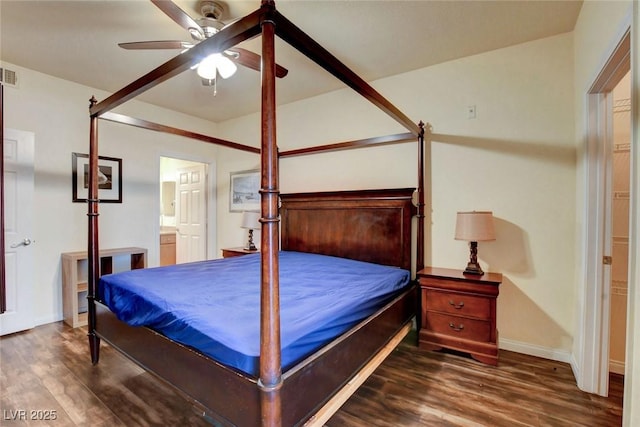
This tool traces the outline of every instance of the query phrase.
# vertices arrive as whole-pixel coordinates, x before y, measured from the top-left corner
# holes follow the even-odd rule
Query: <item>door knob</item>
[[[31,243],[35,242],[28,238],[24,238],[21,242],[14,244],[9,247],[13,248],[16,248],[20,246],[29,246]]]

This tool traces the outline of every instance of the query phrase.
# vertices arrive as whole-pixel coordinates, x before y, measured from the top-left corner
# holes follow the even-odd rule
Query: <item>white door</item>
[[[207,256],[206,250],[207,246],[206,237],[206,164],[198,164],[191,167],[178,169],[177,176],[176,190],[177,194],[176,213],[177,236],[176,249],[176,262],[181,263],[205,260]]]
[[[34,327],[34,316],[32,312],[34,279],[33,275],[34,263],[33,231],[34,191],[34,133],[7,129],[4,134],[4,162],[5,252],[6,274],[6,311],[0,315],[0,335],[4,335]]]

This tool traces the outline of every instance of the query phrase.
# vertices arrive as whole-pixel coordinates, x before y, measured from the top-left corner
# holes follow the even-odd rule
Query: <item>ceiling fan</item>
[[[214,35],[226,25],[221,19],[225,9],[221,2],[209,0],[200,0],[201,18],[194,19],[170,0],[152,0],[150,1],[175,22],[188,31],[192,38],[192,42],[173,40],[131,42],[117,44],[122,48],[130,50],[167,49],[178,49],[185,50]],[[235,47],[226,51],[208,56],[195,66],[200,77],[203,85],[216,87],[217,76],[227,79],[236,72],[238,64],[257,71],[261,70],[261,56],[243,48]],[[276,76],[281,78],[287,75],[288,69],[276,64]]]

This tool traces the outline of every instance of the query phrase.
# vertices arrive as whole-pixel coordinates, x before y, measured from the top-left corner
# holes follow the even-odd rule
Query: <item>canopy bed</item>
[[[418,305],[415,282],[410,278],[410,270],[423,268],[424,223],[423,166],[424,125],[413,123],[378,92],[276,10],[274,2],[263,0],[260,8],[131,83],[102,102],[91,100],[88,218],[89,284],[89,342],[93,364],[98,363],[100,340],[104,340],[149,371],[176,387],[216,424],[246,426],[288,426],[319,422],[336,408],[407,333]],[[116,315],[121,295],[130,292],[122,286],[144,282],[142,275],[167,272],[160,267],[127,275],[100,278],[98,215],[98,119],[106,120],[179,135],[261,155],[261,253],[236,259],[214,260],[195,266],[180,266],[178,273],[190,279],[205,274],[205,287],[211,275],[225,278],[224,268],[247,271],[256,281],[243,296],[232,296],[221,286],[220,291],[228,299],[255,301],[246,305],[260,306],[254,320],[257,346],[253,353],[236,348],[234,339],[246,332],[242,323],[229,337],[220,337],[204,349],[181,339],[176,332],[148,326],[183,320],[172,312],[158,313],[155,321],[137,320],[127,314],[151,313],[170,298],[154,304],[155,295],[148,298],[149,309],[141,310],[142,299]],[[262,38],[262,128],[260,149],[113,113],[112,109],[191,66],[209,53],[223,51],[260,34]],[[276,34],[406,127],[407,133],[280,152],[276,144],[275,89],[276,69],[274,44]],[[278,159],[299,155],[404,142],[417,140],[418,188],[287,194],[279,194]],[[377,303],[369,303],[355,315],[307,335],[307,326],[294,328],[301,317],[293,317],[292,311],[320,314],[326,310],[333,321],[340,315],[329,306],[343,295],[329,289],[325,273],[342,267],[329,267],[308,256],[329,258],[337,263],[352,262],[375,270],[355,274],[366,282],[366,291]],[[300,267],[292,267],[292,258],[301,259],[302,268],[314,276],[302,288],[315,291],[316,306],[295,311],[299,288],[294,288],[300,278]],[[378,271],[400,276],[392,289],[373,296],[372,283]],[[208,326],[186,325],[201,338]],[[252,356],[236,363],[238,354],[247,352]],[[309,324],[326,324],[316,317],[307,319]],[[196,271],[219,267],[223,269],[200,274]],[[305,347],[301,352],[292,354],[289,347]],[[340,283],[356,284],[353,275]],[[365,302],[361,287],[356,300]],[[356,267],[349,265],[343,268],[352,274]],[[326,299],[329,292],[335,292],[333,301]],[[330,328],[334,334],[318,336]],[[288,335],[295,328],[300,335]]]

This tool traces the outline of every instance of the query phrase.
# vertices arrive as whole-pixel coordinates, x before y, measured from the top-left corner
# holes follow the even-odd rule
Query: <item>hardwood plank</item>
[[[354,425],[378,425],[382,413],[396,425],[424,425],[541,426],[545,425],[562,426],[621,426],[621,412],[622,399],[621,378],[612,377],[612,392],[609,398],[592,395],[578,390],[569,365],[505,351],[500,351],[500,363],[498,367],[491,367],[457,355],[419,350],[405,341],[328,423],[328,426]],[[420,421],[415,423],[407,414],[422,413]],[[360,421],[355,424],[348,420],[357,415]]]
[[[4,340],[0,346],[0,405],[3,423],[24,425],[28,426],[40,424],[49,425],[47,421],[32,420],[31,410],[51,411],[57,425],[64,426],[76,426],[74,422],[65,412],[54,395],[47,391],[39,377],[31,368],[31,364],[27,360],[30,355],[25,353],[29,343],[23,334],[15,334],[11,345],[5,345]]]
[[[190,403],[176,393],[172,389],[131,362],[107,345],[103,346],[100,365],[91,365],[85,328],[72,329],[68,326],[58,323],[42,326],[28,332],[11,335],[0,339],[0,387],[2,391],[1,406],[3,410],[56,410],[57,419],[50,425],[61,426],[82,426],[90,424],[96,426],[151,426],[174,425],[206,426],[210,425],[197,414]],[[31,425],[20,422],[15,425]],[[40,422],[34,425],[47,425]]]
[[[486,365],[460,355],[417,349],[415,334],[413,330],[339,410],[325,423],[326,427],[449,426],[463,427],[562,426],[621,426],[623,376],[611,375],[610,397],[606,398],[582,392],[577,387],[570,367],[566,364],[506,351],[500,351],[500,361],[497,367]],[[202,418],[192,404],[159,379],[141,369],[109,346],[103,343],[100,363],[95,366],[91,364],[85,328],[72,328],[60,322],[0,338],[0,417],[2,426],[164,426],[169,425],[210,426],[206,419]],[[3,419],[16,410],[56,410],[56,421],[14,420]]]

